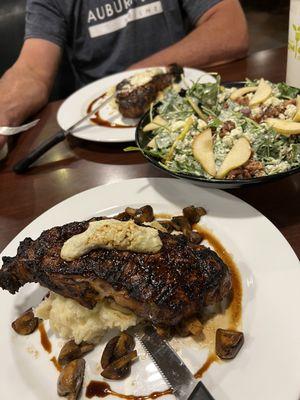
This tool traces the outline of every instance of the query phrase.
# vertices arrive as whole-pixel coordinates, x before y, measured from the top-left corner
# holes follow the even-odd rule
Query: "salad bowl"
[[[204,187],[222,189],[228,189],[237,188],[272,182],[300,172],[300,165],[281,172],[271,174],[262,176],[252,177],[248,179],[222,179],[212,178],[208,179],[207,177],[194,174],[190,172],[174,170],[169,168],[161,162],[161,159],[154,154],[147,150],[147,146],[151,138],[144,130],[145,126],[149,124],[158,113],[161,103],[156,103],[153,108],[142,117],[136,129],[136,142],[139,149],[147,160],[153,165],[162,171],[176,178],[182,179],[194,184]],[[247,82],[245,81],[233,81],[222,83],[222,86],[226,88],[243,88]],[[298,141],[298,151],[300,151],[300,141]],[[291,88],[296,94],[298,89]]]

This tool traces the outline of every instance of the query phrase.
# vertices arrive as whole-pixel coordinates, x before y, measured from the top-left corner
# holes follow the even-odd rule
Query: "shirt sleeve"
[[[67,23],[61,8],[56,0],[27,0],[26,13],[25,39],[32,38],[36,38],[48,40],[56,44],[61,47],[64,47],[67,36]]]
[[[207,11],[214,6],[222,1],[223,0],[182,0],[182,4],[183,8],[186,13],[188,18],[192,24],[193,25],[195,25],[200,17]]]

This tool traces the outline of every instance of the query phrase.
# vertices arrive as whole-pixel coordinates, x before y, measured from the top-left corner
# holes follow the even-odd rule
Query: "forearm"
[[[44,106],[47,102],[49,94],[49,88],[43,81],[39,79],[33,71],[25,67],[21,68],[16,65],[9,69],[0,80],[0,126],[17,126]]]
[[[57,45],[42,39],[29,39],[25,41],[19,57],[15,64],[6,72],[0,80],[0,126],[17,126],[29,117],[34,114],[47,103],[55,78],[61,57],[62,50]]]
[[[190,67],[202,67],[229,61],[246,55],[248,47],[248,38],[247,25],[243,14],[238,4],[234,6],[236,8],[235,13],[232,13],[231,6],[227,7],[226,1],[220,3],[207,13],[196,28],[182,40],[175,44],[143,60],[132,66],[132,68],[137,68],[148,67],[158,65],[167,65],[173,63]]]

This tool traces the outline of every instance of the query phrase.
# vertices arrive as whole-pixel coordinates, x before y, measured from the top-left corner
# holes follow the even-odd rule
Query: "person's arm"
[[[0,126],[17,126],[23,123],[29,117],[35,113],[47,103],[54,81],[60,61],[62,52],[59,46],[46,40],[40,39],[26,39],[19,57],[15,64],[6,72],[0,80]],[[0,136],[0,149],[5,139]]]
[[[238,0],[223,0],[211,8],[198,20],[194,29],[187,36],[177,43],[131,66],[130,69],[148,67],[160,65],[168,65],[174,63],[184,66],[191,67],[199,67],[215,65],[233,60],[245,56],[248,49],[248,32],[246,20],[242,9]]]

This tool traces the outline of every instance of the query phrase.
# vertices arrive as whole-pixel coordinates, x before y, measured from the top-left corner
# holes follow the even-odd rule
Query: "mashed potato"
[[[138,317],[128,310],[122,308],[117,305],[106,300],[101,301],[91,310],[84,307],[72,299],[65,298],[55,293],[51,292],[50,296],[43,301],[34,311],[35,315],[44,320],[49,320],[50,326],[55,334],[65,339],[74,339],[77,344],[83,341],[97,343],[108,329],[117,328],[122,331],[131,326],[136,325],[138,321]]]

